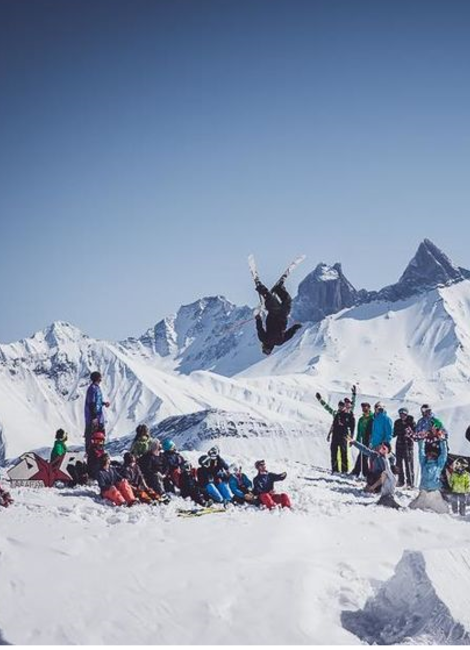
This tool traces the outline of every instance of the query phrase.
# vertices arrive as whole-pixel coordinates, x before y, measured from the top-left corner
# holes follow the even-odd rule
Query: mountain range
[[[352,382],[358,383],[363,396],[384,398],[391,411],[403,402],[415,408],[420,401],[433,401],[449,427],[461,430],[466,421],[470,399],[466,396],[470,372],[470,272],[456,265],[436,246],[425,238],[398,281],[376,292],[355,288],[346,278],[340,264],[321,263],[301,281],[293,305],[293,317],[304,324],[298,335],[269,357],[263,357],[255,332],[251,307],[237,306],[221,296],[201,298],[156,324],[142,335],[117,342],[97,341],[66,322],[56,322],[27,339],[0,346],[0,461],[33,447],[51,444],[55,428],[66,427],[72,442],[81,443],[83,402],[90,371],[100,369],[104,377],[103,391],[112,404],[108,413],[108,430],[112,440],[130,434],[138,422],[146,422],[155,428],[169,422],[171,428],[157,431],[163,434],[174,431],[180,445],[198,449],[208,439],[224,439],[257,453],[267,446],[277,454],[297,443],[303,456],[318,459],[330,418],[313,398],[318,389],[332,400],[350,390]]]

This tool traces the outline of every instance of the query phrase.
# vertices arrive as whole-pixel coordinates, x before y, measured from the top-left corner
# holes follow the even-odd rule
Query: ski
[[[205,507],[200,508],[184,509],[177,509],[177,516],[182,517],[197,517],[209,514],[222,513],[226,512],[225,508]]]
[[[302,254],[295,258],[288,266],[280,277],[276,284],[284,283],[291,273],[306,259],[306,255]]]
[[[260,280],[254,256],[252,253],[248,257],[248,263],[250,271],[255,287],[259,284]],[[260,305],[254,311],[254,316],[262,315],[265,311],[265,307],[263,297],[259,293],[259,297]]]

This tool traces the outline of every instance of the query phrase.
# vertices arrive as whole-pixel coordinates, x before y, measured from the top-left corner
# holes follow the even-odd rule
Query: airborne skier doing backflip
[[[255,267],[253,258],[250,259],[250,266],[255,284],[255,288],[264,302],[264,305],[267,312],[266,322],[264,328],[261,313],[258,313],[255,318],[258,337],[262,344],[262,352],[267,355],[271,354],[275,346],[280,346],[292,338],[297,330],[303,326],[300,324],[295,324],[287,330],[288,319],[291,309],[292,299],[284,286],[284,282],[289,274],[304,258],[302,257],[294,261],[274,286],[270,290],[260,281]]]

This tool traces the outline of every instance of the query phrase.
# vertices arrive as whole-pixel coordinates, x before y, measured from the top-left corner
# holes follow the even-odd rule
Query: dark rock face
[[[426,238],[419,246],[415,255],[396,284],[388,286],[378,292],[370,292],[370,298],[394,301],[404,299],[440,285],[449,285],[461,281],[470,277],[470,272],[457,266],[436,246]]]
[[[321,263],[299,284],[298,294],[294,301],[293,310],[293,316],[296,320],[317,322],[329,315],[336,313],[345,308],[353,306],[358,301],[358,293],[342,272],[341,264],[337,263],[331,266]]]

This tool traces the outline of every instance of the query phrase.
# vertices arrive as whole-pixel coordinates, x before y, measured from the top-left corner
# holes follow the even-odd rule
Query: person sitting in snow
[[[258,472],[253,481],[253,492],[258,497],[260,504],[271,510],[279,506],[283,508],[291,508],[291,503],[289,497],[286,493],[275,493],[274,486],[275,482],[285,480],[287,473],[276,474],[268,471],[264,460],[260,460],[255,462],[255,467]]]
[[[50,460],[51,464],[55,459],[59,457],[64,456],[67,451],[67,447],[66,442],[68,438],[67,433],[61,428],[56,431],[54,445],[51,452]]]
[[[429,435],[427,439],[422,438],[418,440],[418,454],[421,471],[421,477],[418,496],[411,502],[409,508],[416,509],[430,510],[440,514],[448,513],[448,507],[441,494],[441,475],[447,460],[447,446],[445,438],[445,433],[439,420],[434,418],[432,424],[432,428],[438,433]]]
[[[189,461],[184,461],[184,462],[181,468],[180,485],[180,494],[182,498],[191,498],[195,503],[204,507],[210,507],[213,503],[212,499],[208,498],[199,484],[197,480],[196,472]]]
[[[214,446],[207,453],[200,457],[198,462],[200,466],[197,471],[198,482],[205,491],[208,497],[215,502],[220,503],[229,502],[233,500],[233,495],[228,484],[229,477],[228,470],[228,464],[220,457],[218,447]]]
[[[470,492],[470,479],[468,462],[464,459],[458,457],[452,464],[451,468],[447,472],[447,479],[451,492],[451,503],[452,511],[455,515],[458,512],[461,516],[466,516],[466,508],[467,496]]]
[[[258,501],[253,493],[253,482],[242,472],[242,468],[240,464],[234,463],[229,466],[229,486],[233,494],[233,499],[234,503],[243,504],[248,503],[253,504]]]
[[[104,444],[105,446],[105,434],[100,431],[93,433],[87,453],[87,468],[88,474],[91,478],[96,480],[98,473],[101,469],[102,465],[102,460],[105,453]]]
[[[136,497],[140,502],[150,504],[162,501],[160,495],[150,488],[145,481],[144,477],[137,463],[135,456],[130,452],[126,452],[123,457],[123,466],[121,470],[121,474],[130,484]]]
[[[164,482],[167,474],[168,466],[165,458],[161,450],[161,444],[159,440],[153,440],[148,451],[141,456],[137,461],[142,472],[147,485],[159,495],[165,495],[165,487]]]
[[[258,280],[255,284],[255,289],[263,298],[265,307],[267,311],[266,324],[264,329],[261,314],[258,313],[255,318],[258,337],[262,345],[262,352],[267,355],[270,355],[275,346],[280,346],[289,341],[302,326],[299,322],[287,329],[288,320],[292,304],[292,299],[284,286],[283,280],[279,282],[270,290]]]
[[[3,489],[0,484],[0,507],[9,507],[13,502],[13,500],[9,492]]]
[[[134,455],[136,459],[140,458],[141,456],[149,450],[152,439],[151,439],[148,426],[144,424],[139,424],[136,429],[136,434],[134,439],[132,443],[130,451]]]
[[[97,477],[99,487],[103,498],[110,501],[115,505],[122,505],[126,504],[130,506],[137,502],[136,497],[128,481],[123,478],[119,470],[114,466],[112,466],[109,454],[105,453],[102,458],[102,465]]]
[[[370,464],[368,473],[366,478],[367,482],[366,490],[370,492],[380,492],[382,484],[383,474],[387,469],[385,460],[386,458],[391,465],[395,465],[395,458],[391,451],[391,444],[385,441],[374,449],[369,448],[350,437],[347,440],[350,445],[355,446],[360,452],[370,459]]]
[[[395,490],[397,482],[398,468],[390,462],[391,450],[389,444],[384,442],[381,447],[382,453],[380,454],[384,469],[375,482],[365,489],[370,492],[375,492],[379,491],[381,495],[377,503],[379,505],[396,509],[401,509],[400,505],[395,499]],[[371,453],[379,453],[372,450]]]
[[[162,442],[163,453],[167,467],[167,473],[165,485],[167,491],[175,492],[175,486],[179,488],[181,472],[181,469],[185,461],[181,454],[176,450],[176,446],[173,440],[167,439]]]

